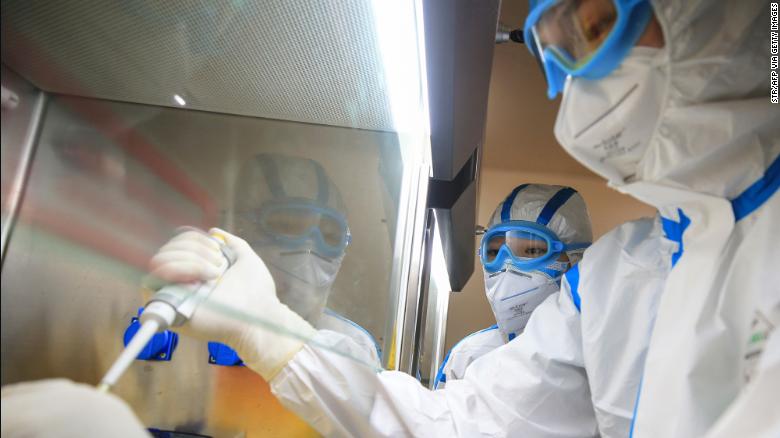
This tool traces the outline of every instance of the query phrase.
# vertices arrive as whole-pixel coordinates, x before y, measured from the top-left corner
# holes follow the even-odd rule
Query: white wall
[[[516,172],[494,169],[482,169],[479,193],[478,215],[477,219],[479,224],[486,225],[494,209],[507,195],[516,186],[523,183],[538,183],[568,185],[578,190],[585,199],[591,217],[595,239],[619,224],[636,218],[653,215],[655,209],[607,187],[605,181],[595,176],[576,176],[550,173]],[[452,293],[450,299],[445,343],[447,351],[458,341],[467,335],[496,323],[484,293],[482,267],[476,258],[474,273],[462,292]]]

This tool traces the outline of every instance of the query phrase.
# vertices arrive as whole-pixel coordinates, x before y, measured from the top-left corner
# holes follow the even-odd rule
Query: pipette
[[[224,236],[213,231],[209,237],[218,243],[224,258],[222,266],[219,268],[220,274],[216,279],[202,283],[178,284],[165,286],[156,293],[147,304],[139,318],[141,326],[132,339],[109,369],[97,387],[99,391],[108,392],[129,367],[151,339],[159,331],[164,331],[170,327],[180,326],[190,318],[199,304],[206,300],[229,267],[235,262],[235,256],[225,244]],[[185,227],[179,231],[192,230],[201,231],[193,228]]]

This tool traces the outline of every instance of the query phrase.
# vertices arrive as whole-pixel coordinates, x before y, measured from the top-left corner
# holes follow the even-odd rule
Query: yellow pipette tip
[[[222,244],[226,244],[226,239],[225,235],[219,232],[215,231],[211,231],[210,234],[211,237],[216,239],[220,241]]]

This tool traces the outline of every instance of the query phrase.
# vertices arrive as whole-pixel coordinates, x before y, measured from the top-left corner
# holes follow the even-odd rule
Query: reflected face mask
[[[313,323],[318,320],[327,302],[332,286],[335,281],[341,265],[342,257],[333,259],[325,257],[310,249],[300,249],[292,250],[274,246],[265,246],[258,251],[273,277],[276,285],[277,295],[280,301],[304,318]]]
[[[541,271],[522,272],[510,264],[505,265],[504,269],[492,273],[485,271],[485,285],[487,297],[493,311],[499,330],[506,341],[510,341],[523,331],[534,310],[550,295],[559,290],[561,275],[570,267],[568,263],[556,261]]]

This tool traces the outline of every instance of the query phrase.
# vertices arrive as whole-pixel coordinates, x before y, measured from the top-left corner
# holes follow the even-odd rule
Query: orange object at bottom
[[[216,374],[215,384],[209,417],[210,429],[218,431],[220,436],[242,436],[247,438],[266,437],[318,437],[318,433],[292,412],[283,407],[271,392],[268,384],[257,374],[245,367],[220,367]]]

